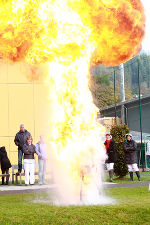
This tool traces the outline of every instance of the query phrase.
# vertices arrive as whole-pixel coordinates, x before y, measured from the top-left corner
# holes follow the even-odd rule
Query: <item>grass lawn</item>
[[[131,182],[130,179],[129,173],[127,176],[123,177],[123,179],[118,179],[118,177],[114,176],[113,181],[115,183],[130,183]],[[150,181],[150,176],[143,176],[146,175],[150,175],[150,172],[142,172],[140,173],[141,175],[141,180],[142,182],[146,181]],[[105,171],[105,179],[108,183],[109,180],[109,177],[108,172]],[[133,176],[134,180],[133,182],[138,182],[138,180],[136,175],[134,172],[134,178]]]
[[[148,187],[139,187],[137,188],[119,188],[106,190],[106,195],[110,196],[116,200],[116,205],[94,206],[82,206],[60,207],[39,203],[33,203],[32,200],[37,199],[42,197],[46,197],[46,194],[29,194],[7,195],[0,195],[0,224],[7,225],[16,224],[34,224],[67,225],[81,225],[79,224],[86,225],[93,224],[97,225],[106,224],[113,224],[120,225],[118,224],[141,225],[150,225],[150,192],[148,191]]]

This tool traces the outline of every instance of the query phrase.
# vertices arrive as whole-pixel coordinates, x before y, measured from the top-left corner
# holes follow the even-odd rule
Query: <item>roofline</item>
[[[140,101],[139,100],[139,98],[135,98],[137,99],[133,99],[122,102],[116,104],[116,107],[117,107],[128,104],[136,102]],[[115,106],[114,104],[106,107],[101,108],[100,111],[100,112],[103,111],[114,108]],[[144,100],[149,99],[150,97],[150,95],[146,95],[143,97],[141,97],[141,101]]]

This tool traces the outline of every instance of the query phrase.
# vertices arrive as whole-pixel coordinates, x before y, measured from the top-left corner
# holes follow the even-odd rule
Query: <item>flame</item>
[[[141,48],[141,44],[144,34],[145,23],[144,10],[140,0],[124,0],[120,1],[110,0],[112,1],[104,0],[36,0],[22,0],[4,1],[0,0],[0,16],[1,20],[0,29],[0,54],[2,58],[13,61],[18,61],[25,60],[33,64],[43,63],[52,61],[56,58],[69,62],[82,55],[87,55],[86,48],[89,44],[93,50],[91,60],[94,64],[100,62],[106,65],[118,65],[136,55]]]
[[[15,0],[11,1],[0,1],[0,57],[13,62],[25,61],[37,71],[38,65],[48,65],[49,71],[45,78],[50,88],[50,101],[53,107],[53,111],[52,115],[53,120],[52,131],[52,142],[56,159],[67,169],[69,178],[76,183],[76,192],[79,192],[79,183],[84,172],[84,182],[89,183],[91,188],[96,179],[96,174],[97,166],[105,156],[103,148],[100,142],[100,136],[104,131],[103,127],[97,124],[96,119],[97,113],[97,109],[93,103],[91,95],[88,86],[88,80],[89,68],[91,64],[102,63],[106,65],[118,65],[136,55],[141,47],[141,42],[144,36],[145,20],[143,6],[139,0],[124,0],[120,1],[110,0],[43,0]],[[35,73],[39,74],[33,78],[39,79],[41,73]]]

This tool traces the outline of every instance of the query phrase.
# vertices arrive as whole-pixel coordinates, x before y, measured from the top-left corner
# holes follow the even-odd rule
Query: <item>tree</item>
[[[102,84],[106,85],[104,86],[109,86],[110,84],[110,80],[108,75],[107,74],[103,74],[100,76],[96,75],[95,78],[97,83]]]
[[[114,103],[114,86],[112,81],[110,80],[109,75],[103,74],[101,75],[91,75],[90,78],[89,88],[90,88],[93,98],[94,103],[95,103],[98,108],[106,107],[109,105],[113,105]],[[120,102],[120,91],[119,82],[116,82],[116,102]],[[131,91],[127,88],[125,88],[126,96],[126,100],[131,99]]]
[[[125,165],[124,154],[123,145],[125,140],[125,136],[128,132],[129,134],[129,128],[124,124],[122,125],[118,125],[112,126],[111,131],[110,130],[113,139],[115,142],[117,157],[117,162],[115,163],[114,170],[115,175],[121,177],[119,178],[126,176],[128,172],[128,169],[126,163]]]
[[[141,94],[144,95],[149,94],[150,92],[150,55],[147,54],[143,52],[141,53],[132,59],[124,63],[125,81],[125,85],[126,89],[125,92],[126,96],[126,100],[128,100],[127,92],[129,93],[130,91],[130,99],[138,95],[138,65],[139,63],[140,75],[141,88]],[[91,75],[94,76],[101,80],[100,76],[107,75],[110,81],[110,86],[112,82],[113,84],[114,68],[110,67],[107,67],[101,64],[99,65],[98,65],[91,67]],[[116,85],[119,78],[119,71],[118,67],[115,67],[116,75]],[[100,80],[101,85],[102,87],[102,84]]]

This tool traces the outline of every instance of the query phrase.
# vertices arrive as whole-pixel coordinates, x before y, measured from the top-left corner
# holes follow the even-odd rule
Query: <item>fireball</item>
[[[25,60],[32,64],[38,64],[52,61],[56,58],[61,58],[62,61],[71,61],[83,55],[88,58],[87,48],[90,47],[91,52],[89,52],[92,63],[98,63],[100,62],[106,65],[118,65],[135,56],[141,48],[141,44],[144,34],[145,23],[144,10],[140,0],[121,0],[117,1],[113,0],[95,0],[91,1],[85,0],[22,0],[5,1],[1,0],[0,5],[0,17],[1,21],[0,26],[0,54],[2,58],[13,61],[21,61]]]

